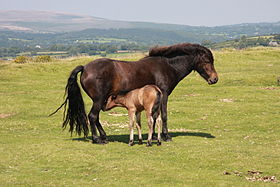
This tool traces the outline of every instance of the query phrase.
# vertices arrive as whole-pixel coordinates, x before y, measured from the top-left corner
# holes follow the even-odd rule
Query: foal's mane
[[[180,43],[182,44],[177,44],[175,45],[158,47],[158,46],[155,47],[150,49],[149,54],[148,56],[151,57],[159,57],[159,56],[168,58],[172,58],[180,56],[191,55],[202,55],[204,54],[209,55],[212,59],[213,61],[213,57],[211,51],[205,47],[198,44],[184,43]]]

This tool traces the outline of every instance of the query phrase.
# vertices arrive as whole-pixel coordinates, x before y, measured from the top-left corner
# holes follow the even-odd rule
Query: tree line
[[[43,53],[49,52],[64,52],[69,56],[74,56],[82,54],[91,55],[104,55],[118,52],[123,51],[139,51],[146,50],[150,47],[143,45],[141,45],[133,43],[129,43],[125,44],[76,44],[72,45],[54,44],[48,47],[44,48],[43,48],[39,46],[27,47],[21,46],[23,47],[7,47],[9,48],[1,47],[0,50],[0,57],[15,57],[19,55],[25,54],[28,56],[33,56],[40,55],[42,51]]]

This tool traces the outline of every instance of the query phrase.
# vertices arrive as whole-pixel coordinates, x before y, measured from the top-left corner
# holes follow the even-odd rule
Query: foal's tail
[[[72,133],[70,134],[72,134],[74,130],[79,136],[83,132],[85,137],[87,137],[89,131],[88,126],[87,118],[84,105],[84,102],[82,97],[80,88],[77,82],[77,75],[79,72],[83,72],[84,67],[82,66],[77,66],[71,73],[68,79],[68,81],[65,90],[65,94],[66,98],[63,104],[53,113],[51,115],[55,114],[56,112],[64,106],[64,118],[62,128],[66,129],[68,122],[70,127],[69,131]],[[67,112],[66,113],[66,109],[67,107]]]
[[[154,114],[158,114],[160,113],[160,109],[162,100],[162,94],[161,90],[157,87],[156,86],[157,96],[156,100],[152,109],[152,113]]]

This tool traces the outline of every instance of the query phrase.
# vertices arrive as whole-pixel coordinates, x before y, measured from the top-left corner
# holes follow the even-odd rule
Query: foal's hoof
[[[129,144],[127,145],[132,146],[134,145],[134,142],[133,141],[129,141]]]
[[[143,144],[143,140],[141,139],[140,138],[138,144],[141,145]]]

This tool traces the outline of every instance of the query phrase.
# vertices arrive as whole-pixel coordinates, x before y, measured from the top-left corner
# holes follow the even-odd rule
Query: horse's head
[[[208,83],[209,85],[214,84],[218,82],[218,75],[214,67],[214,59],[212,54],[210,50],[206,48],[205,47],[204,53],[198,54],[195,58],[195,69]]]

